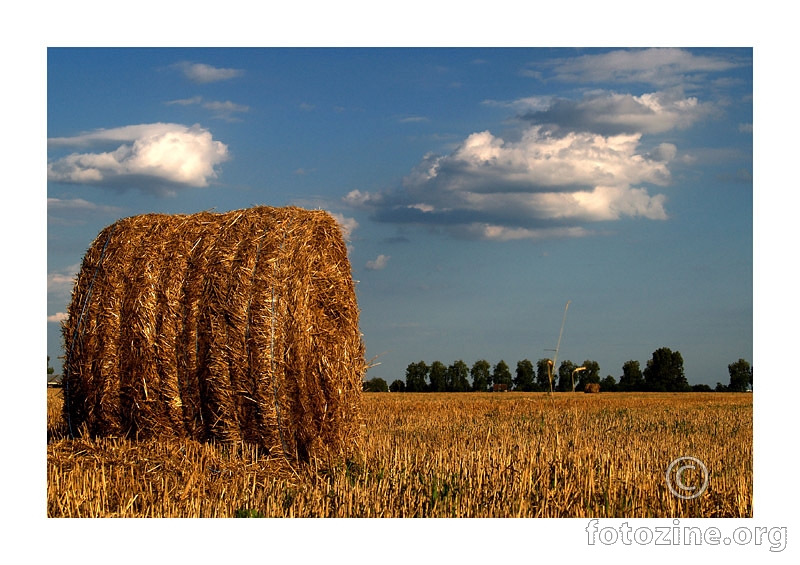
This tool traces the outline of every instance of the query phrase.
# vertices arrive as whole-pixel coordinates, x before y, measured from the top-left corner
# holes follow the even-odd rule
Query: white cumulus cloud
[[[371,211],[377,221],[438,225],[459,236],[502,241],[551,237],[578,237],[590,234],[581,224],[585,222],[613,221],[626,217],[640,217],[656,220],[666,219],[665,195],[651,195],[642,184],[666,186],[672,179],[666,162],[675,156],[676,150],[672,144],[662,144],[650,156],[639,152],[641,133],[604,136],[587,132],[554,133],[539,126],[533,126],[526,130],[518,141],[507,141],[487,131],[473,133],[448,155],[427,155],[397,189],[374,193],[353,190],[343,200],[351,206]]]
[[[367,261],[366,266],[367,270],[380,270],[384,269],[387,265],[390,258],[391,257],[383,254],[379,254],[375,260]]]
[[[197,125],[189,127],[180,124],[154,123],[99,130],[67,138],[53,138],[48,140],[50,147],[89,147],[113,145],[110,150],[104,151],[73,153],[48,162],[48,181],[71,183],[101,185],[124,188],[135,187],[161,193],[170,193],[180,187],[205,187],[218,176],[215,167],[229,158],[227,145],[214,139],[209,131]]]
[[[665,184],[669,179],[669,172],[663,163],[646,159],[636,153],[641,134],[623,134],[610,136],[581,132],[571,132],[561,137],[536,126],[527,130],[518,142],[507,142],[487,131],[472,134],[450,155],[429,160],[424,166],[425,181],[438,180],[448,185],[450,190],[484,192],[539,192],[547,188],[582,186],[595,186],[599,184],[626,185],[639,182]],[[419,182],[418,177],[410,179],[410,183]]]
[[[68,314],[64,312],[56,312],[58,313],[48,316],[47,317],[47,323],[59,323],[68,319]]]

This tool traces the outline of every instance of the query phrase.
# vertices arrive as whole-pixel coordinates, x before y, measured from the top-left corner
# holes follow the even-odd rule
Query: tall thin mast
[[[555,352],[554,361],[553,359],[554,369],[557,362],[558,353],[560,346],[560,342],[562,337],[567,314],[567,310],[572,300],[568,300],[566,304],[562,322],[562,324],[557,345]]]
[[[558,353],[560,347],[560,343],[563,333],[566,317],[568,307],[571,301],[567,301],[565,308],[562,324],[557,344],[555,351],[554,359],[549,363],[550,367],[550,373],[549,377],[550,385],[550,392],[552,395],[553,389],[553,373],[556,369],[556,365],[557,361]]]

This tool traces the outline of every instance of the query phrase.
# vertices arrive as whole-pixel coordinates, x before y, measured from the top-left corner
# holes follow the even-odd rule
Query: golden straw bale
[[[327,212],[294,208],[258,207],[219,214],[168,215],[150,214],[122,219],[101,231],[85,255],[62,332],[66,354],[64,366],[65,416],[73,435],[84,427],[93,436],[155,437],[160,436],[252,443],[293,460],[350,453],[358,443],[361,417],[361,380],[366,368],[355,291],[346,248],[339,226]]]
[[[600,391],[600,384],[598,383],[587,383],[584,389],[584,393],[599,393]]]

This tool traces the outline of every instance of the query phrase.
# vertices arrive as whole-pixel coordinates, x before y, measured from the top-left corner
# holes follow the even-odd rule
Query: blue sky
[[[409,362],[504,360],[514,369],[518,360],[545,358],[556,345],[566,302],[571,301],[558,359],[598,361],[602,375],[620,376],[626,360],[638,360],[643,366],[659,346],[681,351],[690,384],[728,382],[727,365],[742,357],[753,362],[753,51],[748,48],[352,48],[148,49],[49,48],[47,54],[47,351],[57,368],[62,351],[59,327],[82,256],[100,229],[122,217],[151,212],[188,213],[211,209],[222,211],[258,205],[297,205],[331,211],[346,230],[368,358],[377,357],[367,376],[402,380]]]

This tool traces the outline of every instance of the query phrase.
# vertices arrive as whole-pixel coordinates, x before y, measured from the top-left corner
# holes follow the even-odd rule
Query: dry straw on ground
[[[85,255],[63,330],[66,357],[64,367],[65,413],[71,433],[138,438],[165,436],[228,442],[244,441],[295,460],[349,453],[358,442],[361,416],[361,380],[365,370],[364,349],[358,325],[358,310],[345,243],[338,225],[327,212],[287,208],[259,207],[220,214],[167,215],[149,214],[122,219],[102,230]]]
[[[339,461],[332,465],[291,465],[282,459],[264,458],[262,450],[247,446],[239,448],[184,439],[133,441],[125,439],[64,439],[62,422],[48,417],[47,476],[47,516],[54,517],[231,517],[243,514],[276,517],[376,517],[708,518],[753,517],[753,394],[689,393],[649,393],[557,394],[512,392],[505,394],[483,393],[364,393],[363,457],[357,461]],[[700,459],[709,470],[708,488],[696,499],[680,499],[671,492],[664,476],[672,460],[689,454]],[[48,389],[48,406],[61,407],[61,390]],[[687,489],[699,486],[700,476],[687,472],[681,479]]]

